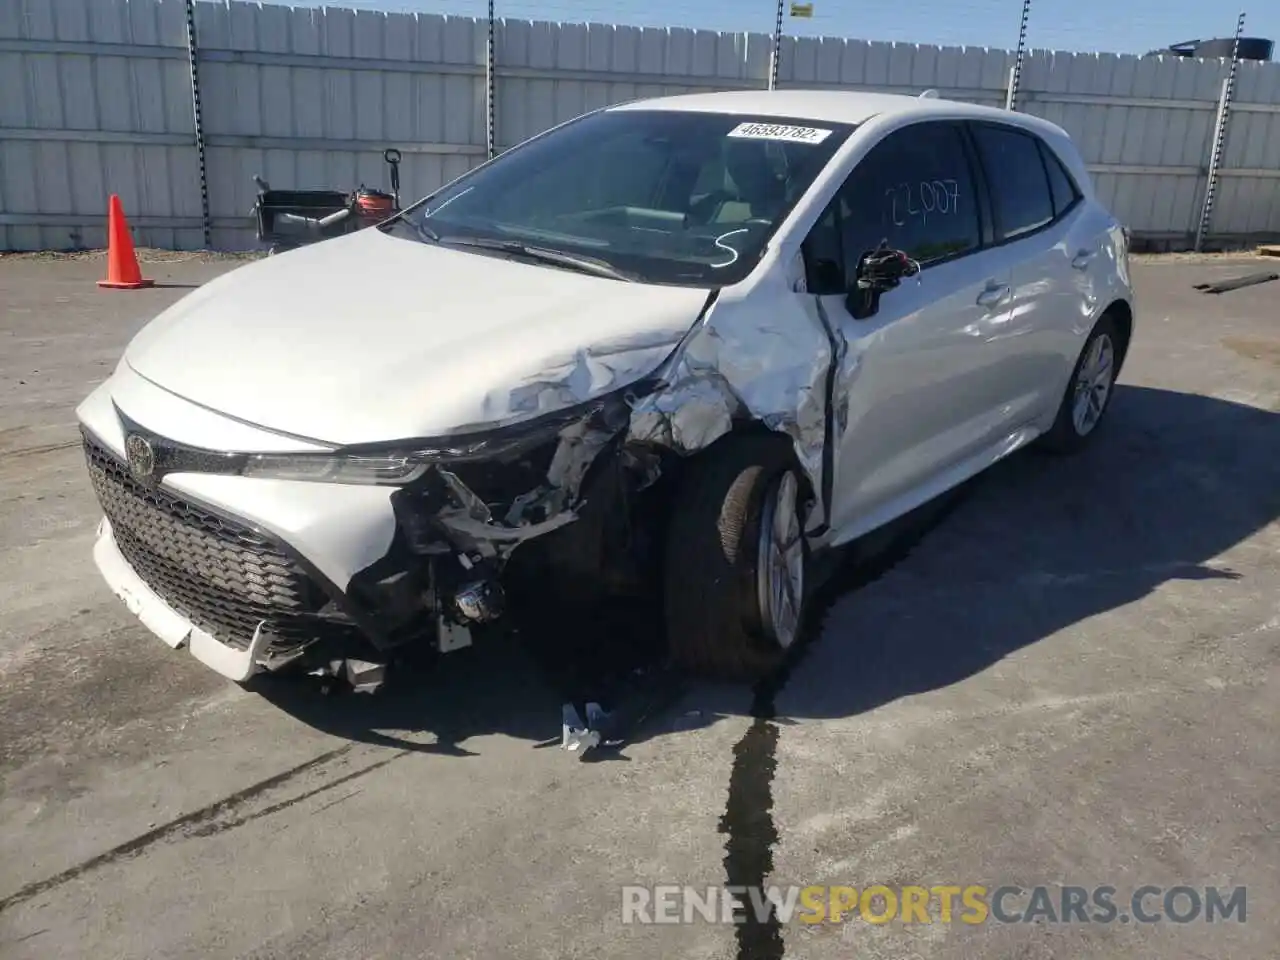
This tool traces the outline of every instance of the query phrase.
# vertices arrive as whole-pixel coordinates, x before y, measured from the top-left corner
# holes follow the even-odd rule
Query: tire
[[[1062,454],[1072,453],[1082,448],[1096,433],[1110,406],[1120,355],[1120,341],[1116,325],[1110,316],[1104,315],[1097,322],[1083,345],[1062,398],[1053,426],[1042,438],[1042,447],[1050,452]],[[1092,406],[1094,414],[1083,422],[1077,415],[1078,391],[1083,383],[1082,372],[1095,365],[1095,351],[1101,351],[1109,357],[1105,376],[1087,388],[1100,403]]]
[[[689,673],[720,680],[753,682],[773,670],[797,635],[803,616],[804,570],[807,560],[799,517],[807,492],[788,441],[775,436],[730,434],[692,461],[675,497],[668,524],[664,570],[664,611],[668,640],[674,663]],[[770,566],[760,564],[764,522],[789,495],[794,500],[795,534],[784,537],[793,548],[784,554],[798,572],[799,584],[779,574],[773,582],[790,582],[794,604],[794,629],[781,636],[768,612]],[[778,609],[792,610],[783,602]]]

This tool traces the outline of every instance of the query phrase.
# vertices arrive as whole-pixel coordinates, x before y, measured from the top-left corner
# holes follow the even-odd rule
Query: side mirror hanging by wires
[[[920,264],[903,251],[889,247],[887,239],[883,239],[876,248],[863,254],[858,263],[855,280],[846,300],[847,309],[855,319],[864,319],[873,315],[878,311],[881,294],[898,287],[904,277],[919,276]]]

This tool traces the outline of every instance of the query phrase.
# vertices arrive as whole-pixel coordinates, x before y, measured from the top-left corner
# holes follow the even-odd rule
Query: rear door
[[[993,121],[969,124],[990,191],[997,243],[1006,247],[1013,261],[1009,320],[991,344],[1005,373],[1010,410],[1022,421],[1034,419],[1056,412],[1064,383],[1077,354],[1080,318],[1093,312],[1087,285],[1095,260],[1104,254],[1096,230],[1084,220],[1080,192],[1050,147],[1029,131]]]
[[[872,528],[928,495],[994,441],[1006,416],[999,406],[1005,391],[991,376],[992,353],[985,348],[992,330],[1000,328],[1008,317],[1011,270],[1009,252],[989,246],[990,229],[970,147],[961,124],[932,120],[892,131],[856,166],[805,242],[809,289],[828,318],[842,331],[848,348],[835,378],[835,420],[831,524],[841,541]],[[921,274],[882,296],[876,314],[856,320],[846,306],[846,292],[861,255],[884,241],[920,262]]]

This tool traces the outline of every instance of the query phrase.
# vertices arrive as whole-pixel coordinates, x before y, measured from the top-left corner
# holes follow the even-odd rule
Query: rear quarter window
[[[1054,150],[1042,141],[1038,143],[1050,185],[1055,217],[1060,217],[1072,208],[1081,196],[1078,188]]]

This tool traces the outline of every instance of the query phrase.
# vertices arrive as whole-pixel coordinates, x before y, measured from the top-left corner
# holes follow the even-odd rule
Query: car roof
[[[1036,126],[1024,122],[1025,115],[1003,110],[939,98],[828,89],[789,89],[785,90],[747,90],[698,93],[633,101],[608,108],[612,110],[655,110],[722,113],[859,124],[879,115],[916,113],[936,117],[940,115],[978,118],[987,117],[1026,126]]]

